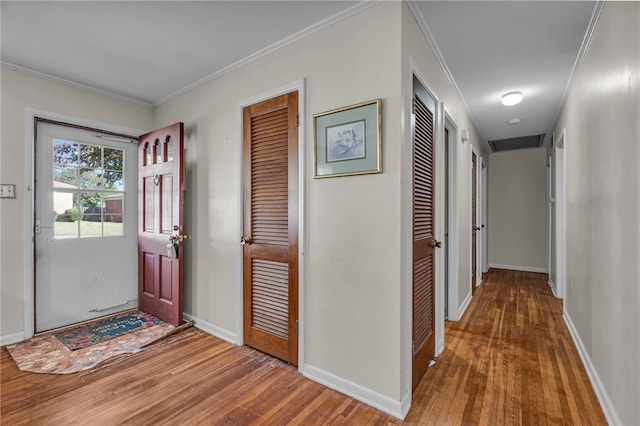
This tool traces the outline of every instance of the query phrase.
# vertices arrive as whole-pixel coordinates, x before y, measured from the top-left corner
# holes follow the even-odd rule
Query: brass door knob
[[[240,241],[241,245],[248,245],[252,244],[252,240],[249,238],[245,238],[247,237],[242,236]]]
[[[442,246],[442,242],[437,240],[433,240],[430,245],[434,248],[441,248]]]

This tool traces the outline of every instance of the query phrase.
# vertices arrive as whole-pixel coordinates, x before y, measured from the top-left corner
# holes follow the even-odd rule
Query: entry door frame
[[[304,371],[305,349],[305,279],[305,259],[304,254],[306,245],[305,202],[306,151],[305,146],[306,125],[305,94],[305,79],[300,79],[240,100],[237,107],[238,127],[238,138],[237,155],[238,173],[237,177],[238,187],[237,205],[238,213],[237,232],[237,246],[236,253],[238,261],[238,266],[236,272],[236,344],[240,346],[244,345],[243,264],[243,248],[239,242],[243,234],[244,213],[243,206],[244,197],[243,186],[244,171],[243,152],[243,108],[282,95],[296,91],[298,92],[298,113],[299,117],[298,130],[298,271],[298,371]]]
[[[35,332],[35,317],[34,248],[35,242],[34,227],[35,165],[34,158],[36,141],[35,136],[36,118],[41,118],[49,120],[63,122],[68,124],[104,130],[110,132],[131,135],[137,135],[144,134],[144,130],[120,127],[96,121],[26,107],[25,116],[25,127],[24,131],[25,137],[25,153],[24,162],[25,166],[24,185],[25,190],[24,203],[24,210],[26,214],[23,231],[24,239],[24,298],[23,335],[20,340],[32,338]]]

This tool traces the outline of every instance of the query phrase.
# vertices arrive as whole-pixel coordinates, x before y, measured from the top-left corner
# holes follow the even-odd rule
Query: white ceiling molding
[[[188,85],[183,88],[168,95],[156,102],[152,106],[156,107],[189,91],[205,83],[230,72],[240,67],[264,56],[305,37],[326,27],[349,17],[359,12],[368,8],[383,0],[363,0],[363,1],[343,11],[321,21],[286,38],[262,49],[244,58],[194,82]]]
[[[154,107],[154,105],[148,102],[118,94],[87,85],[62,78],[21,66],[4,61],[0,64],[4,67],[30,75],[63,84],[73,87],[85,90],[116,99],[143,106],[148,107]]]
[[[552,130],[556,128],[561,113],[564,108],[570,90],[576,77],[578,70],[591,41],[600,16],[605,3],[605,1],[598,1],[592,16],[587,30],[574,64],[571,70],[570,76],[565,87],[561,101],[556,112],[553,123]]]
[[[415,0],[409,0],[407,3],[417,22],[433,51],[447,79],[448,80],[457,96],[463,105],[466,113],[473,125],[477,133],[479,133],[477,124],[456,82],[445,61],[425,20],[420,10],[415,4]],[[487,152],[490,152],[490,148],[485,142],[484,146]]]

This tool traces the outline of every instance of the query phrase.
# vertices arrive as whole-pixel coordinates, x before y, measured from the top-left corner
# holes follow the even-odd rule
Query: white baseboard
[[[0,336],[0,346],[3,346],[23,341],[25,338],[24,332],[18,332],[20,333],[16,333],[4,336]]]
[[[459,306],[458,315],[458,320],[461,319],[471,302],[472,298],[472,292],[469,292],[467,296],[460,307]]]
[[[401,401],[397,401],[379,393],[315,367],[306,364],[302,373],[306,377],[321,384],[373,407],[401,420],[403,420],[410,408],[410,398],[407,394]]]
[[[193,321],[195,327],[207,333],[226,341],[235,345],[240,345],[243,343],[238,341],[238,337],[236,334],[193,316],[183,312],[183,318],[187,321]]]
[[[571,335],[595,392],[598,400],[602,408],[609,425],[621,425],[619,418],[607,393],[600,379],[594,366],[591,361],[587,351],[571,319],[567,312],[564,312],[563,317]]]
[[[503,269],[521,271],[528,272],[545,273],[547,272],[545,268],[543,267],[532,267],[512,265],[496,264],[491,263],[489,266],[490,268]]]

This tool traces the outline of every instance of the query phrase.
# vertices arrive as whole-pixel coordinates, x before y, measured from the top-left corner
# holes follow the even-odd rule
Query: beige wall
[[[582,347],[582,354],[611,424],[638,425],[640,421],[640,264],[640,2],[606,2],[589,47],[581,64],[555,132],[558,136],[566,128],[565,144],[567,189],[566,317]]]
[[[458,222],[450,225],[450,229],[457,227],[457,240],[452,242],[451,246],[458,258],[457,277],[450,276],[450,286],[455,287],[459,299],[454,306],[450,306],[450,310],[461,310],[471,296],[471,153],[472,145],[480,156],[487,156],[480,144],[480,139],[462,103],[447,78],[424,34],[407,4],[402,2],[402,89],[403,99],[402,158],[404,182],[410,183],[412,178],[412,138],[410,121],[413,84],[412,73],[417,74],[437,101],[443,103],[446,111],[457,127],[457,132],[455,163],[457,207]],[[410,298],[411,286],[411,235],[405,231],[411,229],[412,206],[411,195],[412,186],[403,184],[402,217],[403,248],[402,275],[403,336],[403,366],[402,385],[403,393],[408,393],[411,386],[411,352],[411,302]],[[444,118],[443,111],[438,111],[436,138],[436,238],[444,241],[444,171],[443,140]],[[437,268],[436,277],[436,351],[441,350],[444,344],[444,256],[441,250],[436,259]],[[460,139],[460,132],[463,128],[469,131],[469,141],[462,143]]]
[[[472,143],[480,153],[478,135],[405,2],[382,2],[240,67],[151,110],[56,83],[5,70],[2,76],[2,121],[14,123],[2,128],[2,182],[25,181],[24,107],[40,109],[85,120],[101,121],[120,127],[147,130],[179,121],[185,122],[187,190],[185,231],[193,237],[186,243],[185,311],[214,332],[236,341],[241,338],[241,250],[239,244],[241,228],[241,103],[294,81],[304,81],[302,124],[304,128],[303,210],[302,304],[303,373],[349,392],[370,403],[398,415],[408,407],[410,386],[410,291],[409,210],[411,143],[409,116],[412,68],[422,77],[459,128],[469,130],[471,142],[457,143],[458,240],[459,306],[470,296],[470,163]],[[377,98],[383,98],[383,174],[313,180],[313,114]],[[2,202],[2,336],[22,332],[24,274],[21,267],[10,269],[3,265],[24,265],[24,223],[9,227],[6,217],[25,217],[24,198],[14,204]],[[437,165],[439,195],[438,232],[442,235],[442,166]],[[441,316],[443,303],[442,275],[439,271],[437,296]],[[443,344],[443,320],[438,323],[439,346]],[[442,139],[439,135],[436,149],[441,163]],[[19,156],[20,162],[10,161],[9,156]],[[445,265],[439,256],[439,270]]]
[[[241,271],[240,228],[241,102],[299,79],[306,80],[306,113],[302,116],[305,133],[304,183],[305,187],[304,275],[300,284],[303,290],[301,321],[304,339],[304,373],[333,375],[345,384],[359,386],[376,396],[397,403],[400,398],[399,372],[400,368],[399,336],[400,332],[400,125],[400,5],[394,2],[383,2],[228,73],[158,107],[155,122],[156,128],[179,120],[185,122],[186,136],[188,187],[186,206],[188,213],[187,232],[195,237],[190,242],[186,282],[185,311],[234,337],[242,334],[239,328]],[[383,174],[313,180],[313,114],[377,98],[383,98]]]
[[[2,66],[1,77],[1,130],[0,153],[0,182],[16,184],[17,199],[4,199],[0,201],[0,231],[1,235],[0,272],[1,306],[0,337],[10,336],[19,337],[25,329],[24,318],[24,304],[25,286],[32,285],[25,281],[25,267],[29,260],[26,255],[31,245],[25,234],[25,223],[31,213],[28,206],[32,193],[26,189],[29,184],[27,165],[31,168],[31,159],[27,154],[32,152],[26,129],[32,123],[25,123],[27,109],[40,111],[75,120],[80,124],[103,124],[114,129],[137,131],[146,131],[152,127],[152,109],[45,79],[31,76]]]
[[[546,265],[546,160],[547,150],[542,147],[533,149],[517,150],[494,153],[490,155],[488,173],[488,190],[489,194],[488,217],[488,259],[491,267],[528,270],[544,272]]]

